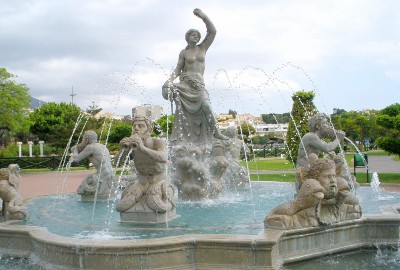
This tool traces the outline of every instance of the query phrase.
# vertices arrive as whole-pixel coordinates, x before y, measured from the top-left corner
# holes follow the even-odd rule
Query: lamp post
[[[74,93],[74,89],[72,85],[72,93],[70,95],[72,99],[71,105],[72,104],[73,106],[74,102],[74,96],[78,95]]]

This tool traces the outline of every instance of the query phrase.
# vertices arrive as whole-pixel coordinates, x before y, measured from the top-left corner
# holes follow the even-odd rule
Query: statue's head
[[[1,168],[0,171],[0,181],[4,180],[8,181],[11,185],[17,188],[18,184],[18,178],[14,177],[12,177],[18,175],[20,168],[18,164],[11,164],[6,168]]]
[[[18,164],[11,164],[8,166],[8,170],[11,172],[9,173],[18,173],[20,170],[20,168]]]
[[[83,143],[84,141],[89,144],[92,143],[96,143],[97,141],[97,133],[95,131],[89,130],[87,132],[86,130],[83,137],[83,141],[82,139]]]
[[[136,116],[132,119],[133,131],[135,133],[137,133],[142,136],[150,136],[153,130],[153,121],[147,117],[145,116]]]
[[[326,123],[327,116],[326,115],[322,113],[318,113],[310,118],[308,122],[308,127],[310,132],[314,132],[318,131],[323,124]]]
[[[192,33],[197,33],[199,37],[199,41],[201,38],[201,33],[196,29],[191,29],[187,31],[185,35],[185,39],[188,43],[189,37]]]
[[[310,118],[308,123],[309,131],[311,132],[318,133],[320,138],[326,138],[334,140],[336,137],[334,130],[328,123],[326,115],[322,113],[318,113]]]
[[[338,190],[337,185],[336,170],[336,166],[333,160],[326,158],[318,158],[318,156],[314,154],[310,154],[308,159],[310,166],[308,170],[308,178],[315,179],[320,182],[321,185],[324,189],[324,194],[326,199],[332,198],[336,197]]]

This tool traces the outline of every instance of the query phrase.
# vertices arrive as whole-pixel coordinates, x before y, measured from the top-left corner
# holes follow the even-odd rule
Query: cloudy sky
[[[241,113],[249,112],[255,115],[263,113],[281,113],[290,111],[292,104],[291,96],[293,92],[303,90],[316,92],[315,103],[320,111],[331,113],[334,107],[348,110],[381,109],[400,100],[400,0],[326,0],[322,1],[308,0],[291,1],[279,0],[203,0],[199,1],[181,0],[84,0],[53,1],[43,0],[21,0],[16,1],[3,1],[0,7],[0,66],[17,76],[16,81],[28,85],[31,95],[44,101],[71,102],[72,88],[76,94],[73,101],[83,108],[94,104],[101,107],[106,111],[125,115],[130,114],[131,108],[139,104],[160,104],[169,112],[170,104],[161,97],[161,87],[176,64],[180,50],[186,46],[184,35],[189,28],[198,28],[204,37],[206,29],[203,22],[191,13],[195,7],[201,8],[213,21],[218,31],[216,39],[207,54],[205,79],[214,112],[225,113],[231,108]]]

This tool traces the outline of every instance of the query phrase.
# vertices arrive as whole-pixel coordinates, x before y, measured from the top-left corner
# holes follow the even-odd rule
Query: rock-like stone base
[[[397,214],[392,216],[370,217],[352,221],[348,221],[330,226],[323,226],[292,230],[275,230],[267,229],[262,231],[257,235],[219,235],[215,234],[203,235],[185,235],[153,239],[123,240],[97,240],[79,239],[64,237],[50,233],[45,228],[19,225],[10,222],[0,223],[0,253],[4,255],[23,257],[34,257],[44,269],[176,269],[280,269],[286,264],[320,257],[331,254],[351,251],[363,248],[374,248],[378,246],[388,246],[397,248],[399,239],[399,232],[400,218]]]
[[[165,213],[151,212],[121,212],[120,215],[120,221],[122,222],[135,223],[166,223],[176,218],[177,217],[176,213],[176,209],[174,207],[174,209]]]

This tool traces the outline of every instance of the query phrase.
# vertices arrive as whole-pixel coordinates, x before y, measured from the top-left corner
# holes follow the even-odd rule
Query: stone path
[[[372,172],[378,172],[378,174],[383,172],[390,173],[400,173],[400,162],[396,161],[393,160],[393,156],[368,156],[368,162],[369,170]]]
[[[28,199],[34,197],[52,194],[58,194],[75,192],[82,181],[86,176],[95,172],[94,170],[85,170],[83,171],[74,171],[69,173],[63,172],[64,173],[57,172],[33,173],[21,174],[21,176],[18,193],[19,192],[23,199]]]

